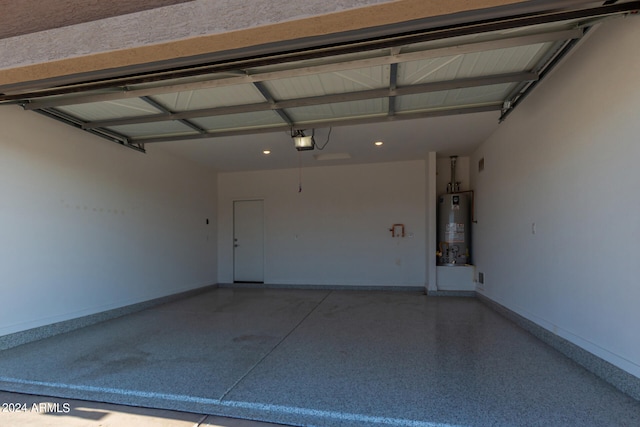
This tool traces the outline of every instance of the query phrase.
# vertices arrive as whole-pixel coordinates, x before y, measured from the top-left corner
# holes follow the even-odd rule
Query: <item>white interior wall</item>
[[[639,160],[640,110],[640,57],[637,53],[640,28],[638,17],[608,22],[591,34],[567,61],[538,87],[477,151],[472,158],[472,166],[484,157],[486,170],[479,173],[471,167],[476,193],[475,264],[485,274],[484,295],[640,378],[640,341],[638,337],[640,289],[640,265],[635,258],[640,252],[640,199],[637,194],[640,178]]]
[[[216,283],[216,175],[193,164],[164,155],[151,147],[148,154],[142,154],[17,107],[4,106],[0,115],[0,225],[0,261],[1,281],[0,335],[6,334],[127,305],[210,284]]]
[[[218,176],[219,190],[219,282],[224,283],[233,282],[233,200],[263,199],[265,212],[265,283],[275,284],[425,286],[425,202],[425,160],[360,165],[315,167],[302,169],[302,192],[298,193],[298,169],[248,172],[222,173]],[[406,238],[392,238],[389,230],[393,223],[405,223]]]

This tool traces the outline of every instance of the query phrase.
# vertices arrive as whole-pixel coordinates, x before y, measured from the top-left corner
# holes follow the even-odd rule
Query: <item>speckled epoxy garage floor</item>
[[[201,295],[0,352],[0,389],[12,391],[238,417],[303,426],[361,426],[390,425],[460,427],[495,426],[640,426],[640,403],[613,388],[474,299],[466,298],[427,297],[418,292],[388,292],[270,289],[216,289]]]

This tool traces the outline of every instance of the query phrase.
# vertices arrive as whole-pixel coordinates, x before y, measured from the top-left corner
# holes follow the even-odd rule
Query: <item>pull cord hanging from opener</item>
[[[306,147],[296,145],[296,149],[298,150],[298,160],[299,178],[299,182],[298,193],[302,193],[302,166],[301,151],[312,150],[314,149],[323,150],[327,145],[329,143],[332,130],[332,127],[330,127],[327,136],[326,140],[322,146],[316,144],[315,139],[315,129],[312,129],[311,140],[311,147],[304,146]],[[304,137],[304,130],[299,130],[294,132],[293,128],[291,128],[291,134],[292,138]]]
[[[302,172],[301,157],[301,153],[302,152],[298,151],[298,160],[299,178],[299,184],[298,193],[301,193],[302,191]]]

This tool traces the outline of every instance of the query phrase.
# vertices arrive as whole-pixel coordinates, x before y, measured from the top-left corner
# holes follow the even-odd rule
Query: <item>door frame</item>
[[[232,283],[265,283],[264,278],[266,260],[265,247],[266,240],[265,213],[264,207],[265,207],[265,198],[240,198],[232,200],[232,226],[231,239],[232,261]],[[236,202],[251,202],[256,201],[262,202],[262,231],[263,235],[262,246],[262,281],[258,282],[244,281],[236,281],[236,253],[235,249],[236,221]]]

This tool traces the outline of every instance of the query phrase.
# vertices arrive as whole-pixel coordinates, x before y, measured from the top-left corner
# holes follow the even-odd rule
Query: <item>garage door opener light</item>
[[[303,130],[296,130],[292,132],[292,136],[296,150],[300,151],[313,150],[315,147],[315,142],[313,136],[313,131],[311,136],[306,136]]]

